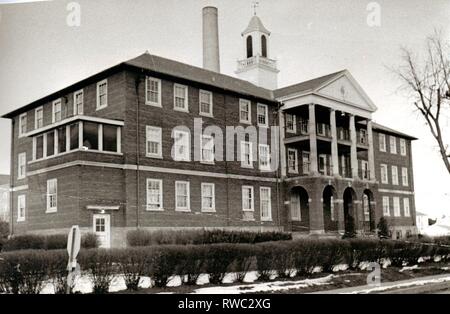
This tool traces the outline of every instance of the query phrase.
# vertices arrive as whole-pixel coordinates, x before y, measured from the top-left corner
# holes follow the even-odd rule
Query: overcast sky
[[[199,66],[202,65],[201,8],[206,5],[216,5],[219,10],[221,69],[224,74],[234,75],[236,60],[242,58],[242,40],[240,34],[246,27],[253,13],[251,0],[200,1],[196,0],[86,0],[76,1],[81,7],[81,23],[79,27],[70,27],[67,23],[69,1],[60,0],[18,4],[1,4],[11,0],[0,0],[0,111],[6,113],[113,65],[134,57],[148,50],[154,54]],[[450,178],[439,157],[436,147],[426,127],[406,98],[397,91],[399,83],[385,67],[398,65],[400,60],[400,46],[406,46],[418,52],[422,51],[425,38],[439,28],[450,42],[450,0],[377,0],[381,10],[380,26],[370,27],[367,22],[369,0],[279,0],[275,1],[259,0],[260,4],[257,12],[264,24],[272,33],[270,40],[270,57],[277,59],[280,68],[279,87],[285,86],[347,68],[379,108],[374,117],[374,121],[420,138],[413,146],[417,210],[433,214],[450,210]],[[10,125],[9,120],[0,120],[0,173],[9,173]]]

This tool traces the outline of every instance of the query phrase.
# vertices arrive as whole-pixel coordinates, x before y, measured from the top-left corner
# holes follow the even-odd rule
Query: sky
[[[148,51],[153,54],[202,67],[202,6],[211,5],[218,6],[221,67],[222,73],[234,76],[237,60],[243,58],[243,42],[240,34],[246,27],[253,13],[252,0],[87,0],[71,1],[59,0],[28,3],[9,3],[22,1],[0,0],[0,113],[4,114],[107,68]],[[450,0],[380,0],[376,1],[356,0],[279,0],[275,1],[259,0],[258,14],[265,26],[272,32],[269,45],[269,57],[277,59],[279,70],[279,87],[285,86],[344,69],[348,69],[379,109],[373,116],[374,121],[420,138],[413,145],[414,178],[417,210],[435,216],[450,211],[450,177],[441,160],[435,144],[425,124],[413,109],[410,101],[399,89],[400,83],[388,68],[400,66],[400,47],[407,47],[419,55],[423,52],[425,40],[435,29],[440,30],[446,40],[450,42]],[[0,119],[0,173],[9,173],[10,120]],[[372,19],[376,5],[380,10],[379,19]],[[73,14],[79,8],[79,26]],[[449,122],[444,125],[450,131]]]

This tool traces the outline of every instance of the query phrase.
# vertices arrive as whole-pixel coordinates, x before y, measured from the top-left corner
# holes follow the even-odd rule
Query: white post
[[[309,104],[309,115],[308,128],[310,143],[310,171],[311,175],[318,175],[318,167],[317,144],[316,126],[315,111],[315,105],[313,104]]]
[[[350,115],[350,127],[351,147],[351,159],[352,177],[354,178],[358,178],[358,170],[357,149],[357,139],[355,123],[355,117],[354,115]]]
[[[335,111],[334,109],[330,109],[330,122],[332,141],[331,145],[332,165],[332,170],[333,176],[339,176],[339,171],[338,150],[337,139],[336,120]]]

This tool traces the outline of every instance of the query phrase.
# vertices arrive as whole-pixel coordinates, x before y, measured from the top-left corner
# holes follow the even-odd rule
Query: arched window
[[[253,45],[252,36],[248,36],[247,39],[247,58],[249,58],[253,56]]]
[[[265,35],[262,35],[261,37],[261,41],[262,57],[268,58],[267,57],[267,40]]]

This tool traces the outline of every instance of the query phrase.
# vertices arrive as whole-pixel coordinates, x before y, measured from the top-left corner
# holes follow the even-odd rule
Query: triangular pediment
[[[315,93],[330,97],[337,100],[342,101],[372,112],[376,110],[376,107],[361,87],[351,75],[348,71],[344,71],[339,75],[319,86],[315,89]]]

